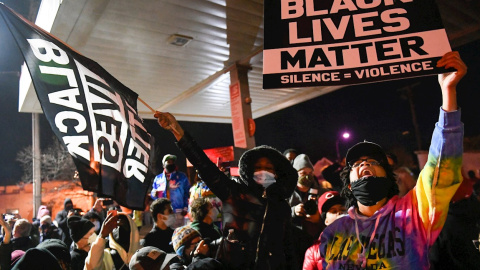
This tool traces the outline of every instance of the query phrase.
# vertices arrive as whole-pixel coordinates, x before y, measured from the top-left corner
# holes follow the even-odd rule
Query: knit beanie
[[[68,218],[67,224],[70,230],[70,235],[72,239],[75,243],[79,241],[81,239],[89,232],[91,228],[94,228],[94,224],[88,220],[77,216],[72,216]]]
[[[14,270],[25,270],[29,269],[42,270],[63,270],[54,255],[47,250],[43,248],[29,248],[26,252],[11,269]]]
[[[68,246],[62,241],[58,239],[48,239],[37,245],[37,248],[41,249],[45,249],[49,251],[50,253],[54,255],[57,260],[70,264],[71,260],[70,251]]]
[[[300,154],[295,158],[293,163],[293,167],[298,171],[302,169],[307,167],[312,169],[313,171],[313,165],[310,160],[308,156],[304,154]]]
[[[48,223],[50,225],[52,224],[52,220],[50,216],[48,215],[43,216],[40,220],[40,224],[44,223]]]
[[[25,252],[26,251],[20,250],[15,250],[11,252],[11,265],[12,267],[24,256]]]
[[[189,244],[194,238],[199,237],[201,236],[199,232],[191,227],[190,225],[186,225],[175,229],[172,236],[172,245],[175,251],[179,256],[183,256],[183,252],[185,248],[185,245]]]

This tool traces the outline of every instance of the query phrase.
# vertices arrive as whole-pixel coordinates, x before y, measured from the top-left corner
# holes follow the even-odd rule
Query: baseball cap
[[[129,264],[129,269],[136,270],[163,270],[168,264],[172,258],[176,256],[176,255],[172,253],[168,254],[156,247],[150,246],[146,246],[136,251],[132,257]]]
[[[344,205],[345,200],[340,195],[337,191],[328,191],[324,193],[323,193],[318,200],[318,209],[320,214],[321,214],[328,211],[333,205],[340,204]]]
[[[162,162],[163,165],[166,161],[171,160],[176,161],[177,157],[177,156],[171,154],[167,154],[163,157]]]
[[[385,152],[382,147],[377,144],[372,142],[365,141],[356,144],[347,151],[346,158],[346,163],[350,165],[351,163],[356,161],[363,156],[367,156],[374,159],[378,161],[382,164],[388,164],[388,160]]]

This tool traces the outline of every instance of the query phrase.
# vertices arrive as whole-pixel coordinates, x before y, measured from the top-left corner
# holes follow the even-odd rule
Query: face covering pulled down
[[[387,196],[391,188],[394,183],[389,179],[385,177],[367,176],[359,179],[351,184],[351,190],[353,194],[357,201],[366,206],[372,206]]]
[[[267,188],[271,185],[275,183],[276,183],[275,176],[276,175],[267,171],[256,171],[258,172],[254,172],[253,178],[255,182],[261,185],[266,189]]]

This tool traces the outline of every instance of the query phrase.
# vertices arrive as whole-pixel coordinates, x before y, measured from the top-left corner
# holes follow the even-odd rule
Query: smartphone
[[[113,200],[111,199],[106,199],[102,201],[103,206],[113,205],[111,204],[113,204]]]

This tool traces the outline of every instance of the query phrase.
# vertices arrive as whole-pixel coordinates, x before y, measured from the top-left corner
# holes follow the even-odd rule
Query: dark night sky
[[[354,86],[350,86],[268,115],[255,120],[257,129],[255,137],[257,145],[268,144],[282,151],[288,148],[294,148],[309,155],[314,162],[324,156],[335,160],[335,142],[341,131],[346,130],[350,131],[353,137],[348,141],[340,142],[340,150],[343,155],[352,144],[366,139],[377,142],[390,152],[401,146],[408,154],[417,150],[409,103],[400,88],[415,84],[413,91],[413,100],[417,115],[422,141],[423,149],[427,149],[441,103],[441,95],[436,76],[411,79]],[[18,113],[18,74],[22,61],[12,39],[4,30],[0,28],[0,41],[2,45],[0,53],[0,125],[2,129],[0,136],[0,185],[13,184],[19,180],[22,174],[21,168],[15,160],[18,151],[31,144],[31,114]],[[478,103],[480,99],[479,89],[480,81],[480,40],[454,49],[458,50],[469,68],[468,73],[458,87],[458,102],[462,109],[462,119],[465,124],[465,137],[480,136],[480,107]],[[194,136],[203,148],[208,148],[233,145],[231,124],[218,124],[183,122],[183,126]],[[173,136],[160,128],[153,120],[146,120],[147,129],[156,138],[161,156],[167,153],[177,154],[183,157],[173,143]],[[41,132],[42,148],[48,145],[53,135],[45,118],[41,114]],[[28,9],[12,0],[3,2],[28,17]]]

